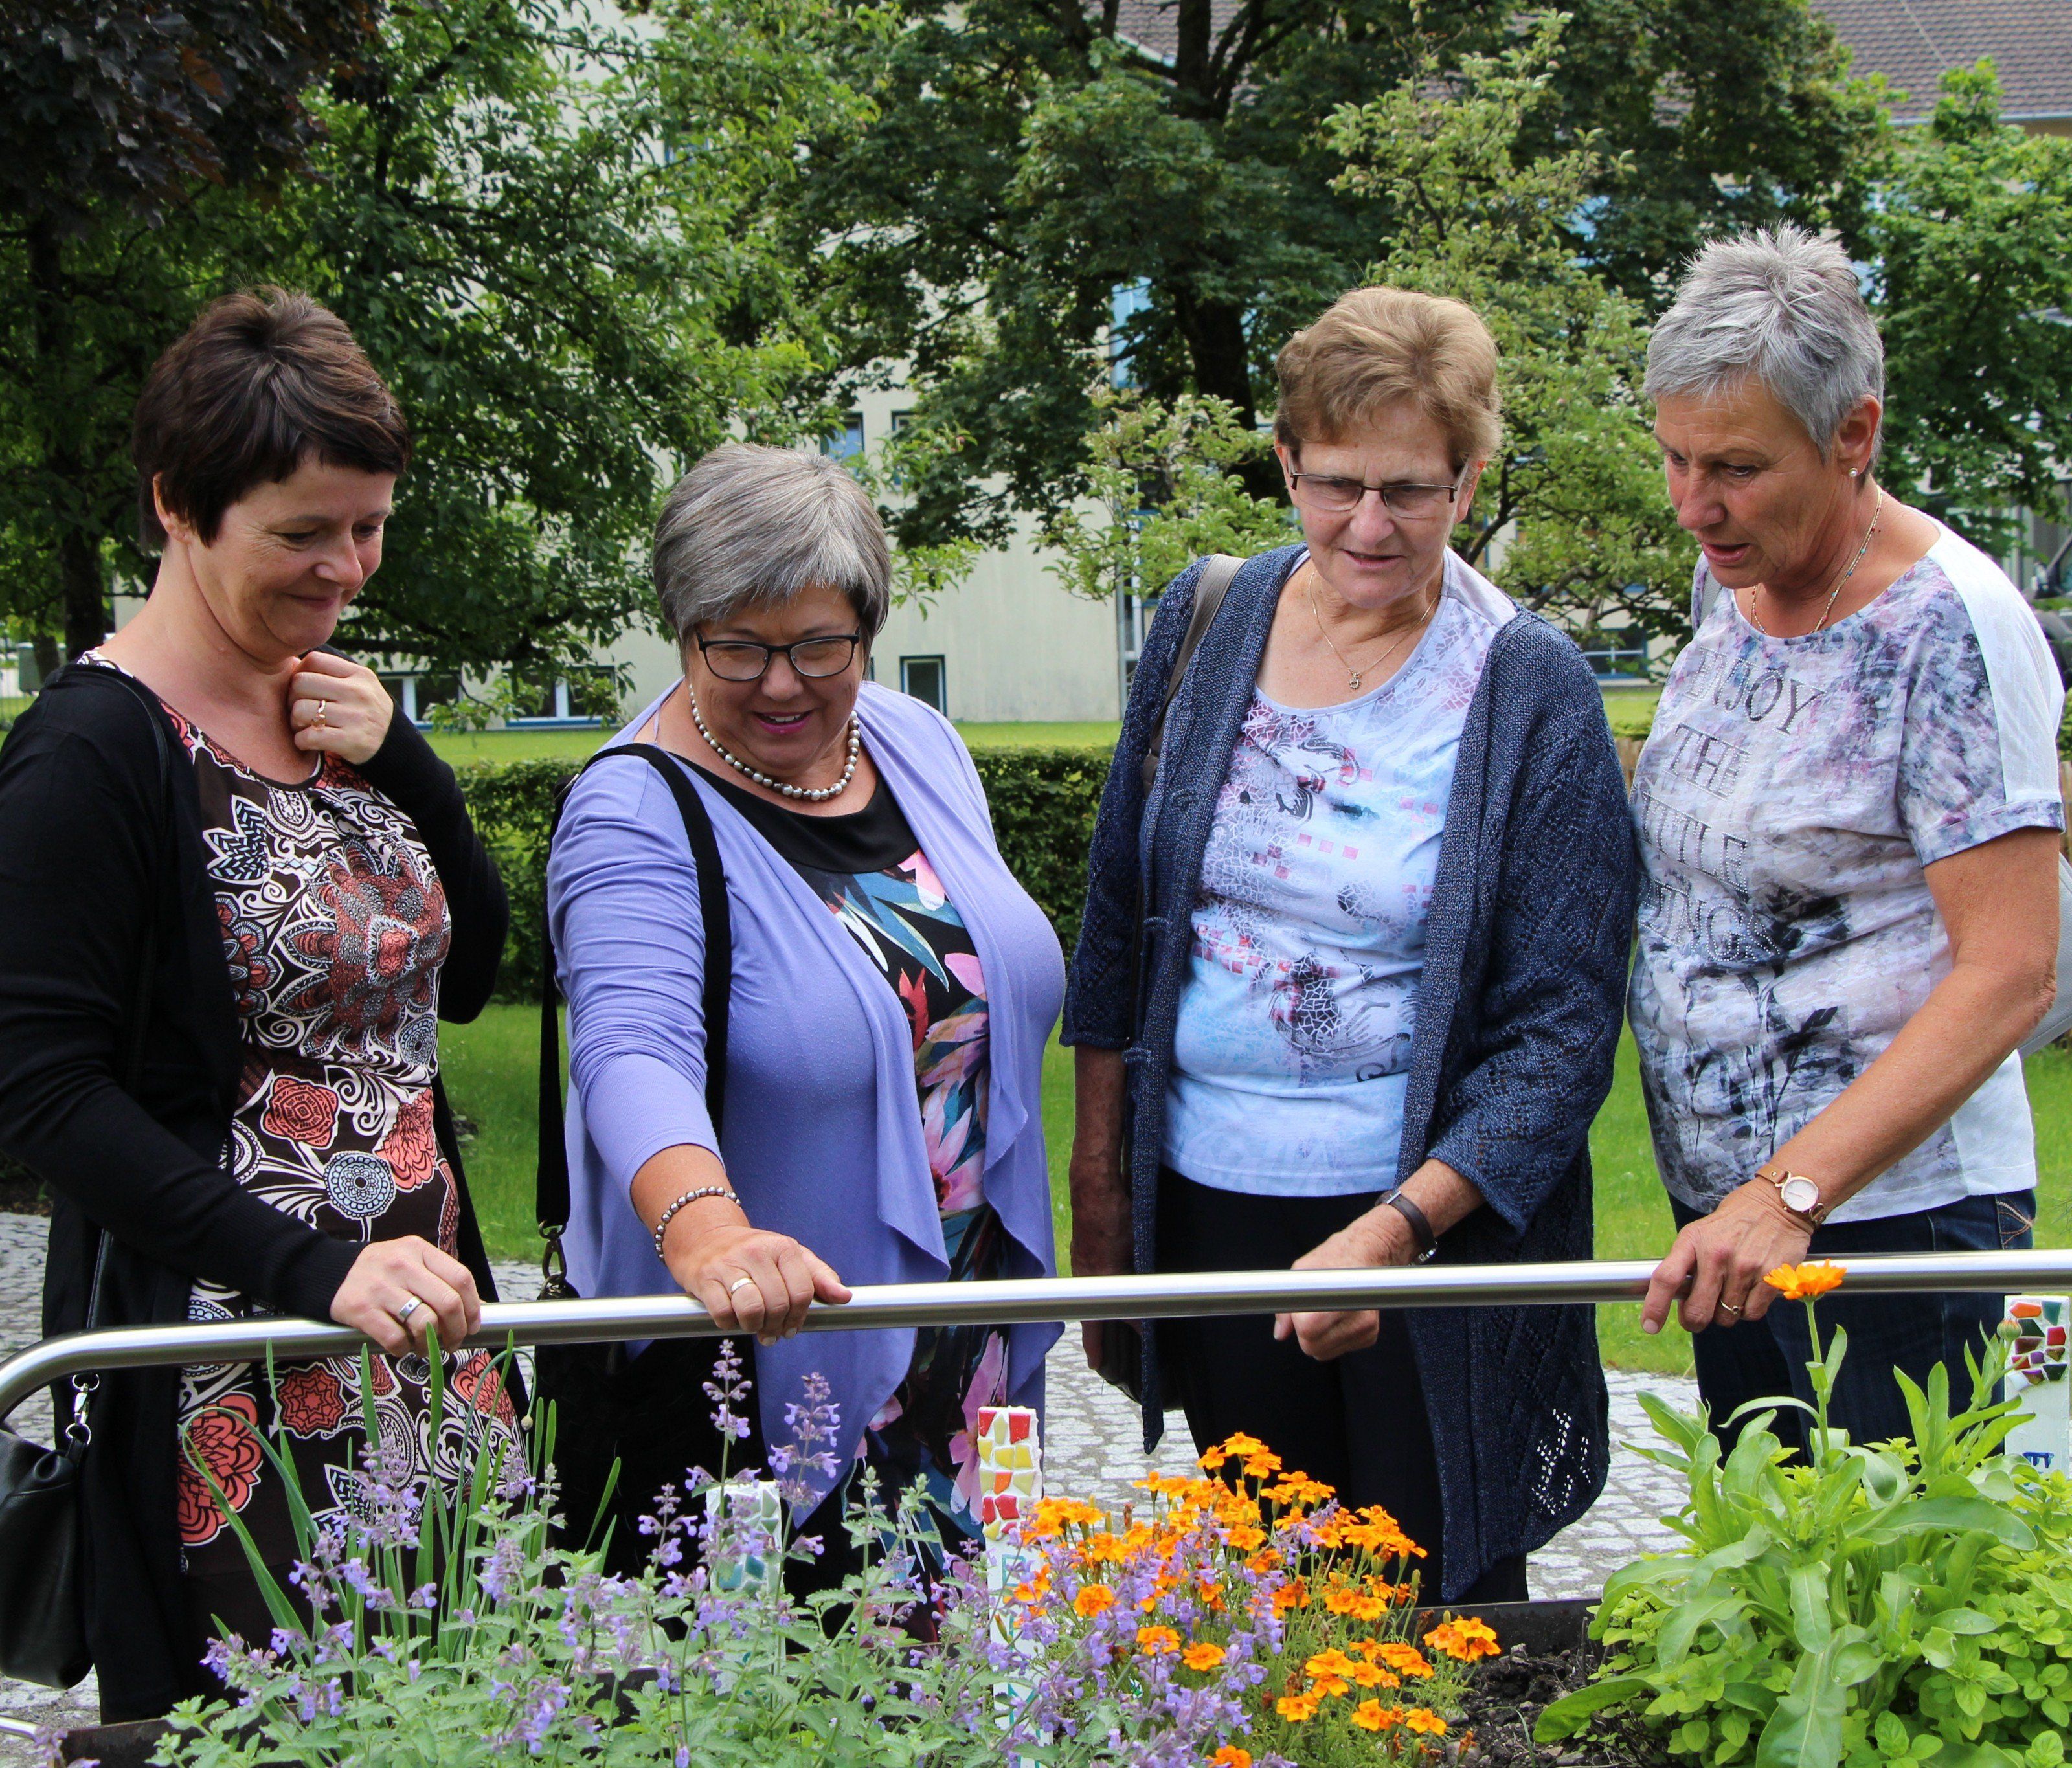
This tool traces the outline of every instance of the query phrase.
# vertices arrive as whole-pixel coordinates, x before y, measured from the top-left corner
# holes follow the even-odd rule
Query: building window
[[[852,411],[844,416],[841,429],[822,438],[821,450],[824,455],[845,462],[861,457],[865,450],[864,420],[861,412]]]
[[[599,709],[601,679],[608,671],[580,671],[585,679],[576,680],[557,676],[550,678],[527,672],[515,673],[516,705],[506,725],[523,727],[559,726],[574,727],[595,726],[606,721]]]
[[[902,691],[922,701],[947,715],[947,704],[944,658],[940,655],[927,656],[903,656],[899,660]]]
[[[1108,349],[1112,384],[1117,390],[1136,385],[1136,374],[1133,357],[1137,340],[1129,322],[1149,310],[1152,304],[1151,286],[1147,279],[1116,286],[1112,292]]]
[[[429,727],[435,707],[458,701],[462,696],[459,675],[451,672],[384,672],[378,676],[396,705],[412,724],[421,728]]]
[[[1588,629],[1577,636],[1585,658],[1600,684],[1642,683],[1647,679],[1648,652],[1644,643],[1636,646],[1630,642],[1635,635],[1630,630]]]

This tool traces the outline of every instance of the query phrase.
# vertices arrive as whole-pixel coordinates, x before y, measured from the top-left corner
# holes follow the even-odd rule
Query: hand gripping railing
[[[813,1305],[803,1324],[806,1331],[1074,1320],[1142,1319],[1290,1311],[1620,1302],[1640,1299],[1655,1267],[1651,1260],[1304,1272],[1286,1270],[888,1285],[859,1288],[845,1305]],[[37,1388],[78,1374],[118,1368],[245,1361],[354,1354],[369,1341],[351,1328],[301,1320],[274,1319],[127,1328],[72,1334],[46,1341],[0,1363],[0,1421]],[[487,1347],[717,1335],[718,1330],[703,1307],[681,1294],[486,1305],[473,1345]],[[1844,1260],[1850,1293],[2072,1291],[2072,1250],[1869,1256]]]

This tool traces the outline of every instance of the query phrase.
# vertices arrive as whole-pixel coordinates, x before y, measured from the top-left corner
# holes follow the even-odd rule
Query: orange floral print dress
[[[237,1182],[281,1210],[335,1237],[364,1243],[415,1234],[457,1256],[459,1193],[433,1132],[438,974],[451,935],[445,892],[411,821],[348,765],[331,756],[304,782],[283,784],[256,774],[168,708],[197,771],[204,834],[245,1056],[228,1157]],[[282,1486],[254,1432],[285,1445],[318,1527],[340,1522],[358,1500],[352,1471],[366,1442],[356,1359],[278,1365],[277,1404],[261,1363],[186,1367],[179,1405],[178,1523],[194,1610],[264,1644],[271,1629],[240,1544],[195,1463],[204,1463],[281,1581],[298,1555]],[[516,1416],[485,1351],[446,1356],[447,1405],[436,1439],[431,1428],[426,1359],[372,1358],[372,1400],[388,1483],[464,1479],[481,1452],[516,1444]],[[198,1322],[248,1318],[265,1310],[240,1293],[199,1281],[190,1293],[189,1318]]]

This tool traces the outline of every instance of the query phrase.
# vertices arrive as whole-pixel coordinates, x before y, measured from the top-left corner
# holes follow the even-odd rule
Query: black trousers
[[[1165,1322],[1159,1340],[1183,1396],[1189,1429],[1198,1451],[1241,1430],[1260,1439],[1285,1464],[1332,1486],[1349,1507],[1383,1506],[1429,1556],[1415,1563],[1424,1601],[1438,1601],[1448,1581],[1443,1556],[1443,1508],[1436,1451],[1416,1364],[1401,1314],[1383,1311],[1375,1345],[1326,1363],[1311,1359],[1293,1341],[1272,1338],[1272,1315],[1220,1317]],[[1204,1187],[1166,1168],[1161,1174],[1158,1268],[1170,1272],[1285,1268],[1374,1206],[1377,1193],[1318,1199],[1267,1198]],[[1457,1601],[1483,1603],[1527,1599],[1527,1560],[1521,1553],[1482,1569]]]

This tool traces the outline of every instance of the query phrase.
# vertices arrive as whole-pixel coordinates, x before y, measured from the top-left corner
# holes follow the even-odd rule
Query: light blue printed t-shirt
[[[1292,709],[1254,690],[1218,801],[1192,917],[1191,962],[1181,997],[1166,1120],[1164,1159],[1174,1170],[1207,1187],[1265,1195],[1334,1196],[1387,1189],[1395,1184],[1427,921],[1461,734],[1493,638],[1515,606],[1450,554],[1443,595],[1431,625],[1397,673],[1377,689],[1338,706]]]
[[[1703,592],[1696,632],[1672,669],[1636,775],[1633,800],[1644,873],[1630,1006],[1659,1167],[1667,1189],[1688,1207],[1709,1211],[1870,1067],[1951,968],[1949,943],[1923,868],[2019,828],[2062,827],[2055,739],[2065,695],[2039,626],[2013,586],[1992,560],[1947,528],[1923,559],[1862,610],[1818,633],[1782,639],[1761,634],[1724,591]],[[2034,1135],[2019,1056],[2010,1055],[1943,1125],[1832,1213],[1835,1221],[1880,1219],[2035,1185]]]

